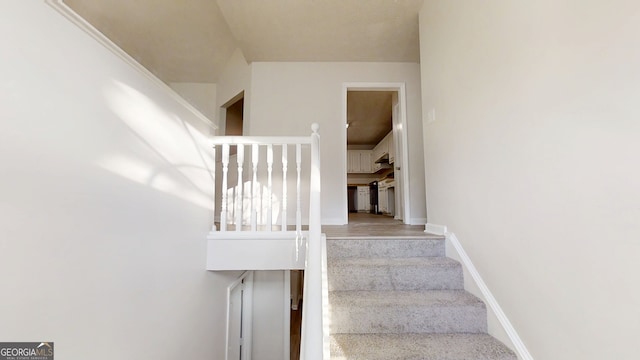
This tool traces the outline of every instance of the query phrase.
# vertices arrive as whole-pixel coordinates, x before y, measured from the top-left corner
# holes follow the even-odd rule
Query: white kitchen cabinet
[[[388,146],[386,141],[386,137],[376,145],[372,151],[372,160],[375,161],[379,160],[381,158],[386,154],[388,154]]]
[[[378,211],[383,214],[393,216],[395,213],[395,181],[392,179],[386,179],[378,182]]]
[[[370,190],[368,186],[358,186],[357,189],[357,208],[358,212],[369,212],[370,210]]]
[[[376,145],[372,151],[372,160],[377,161],[383,157],[390,160],[388,161],[391,163],[393,162],[391,160],[392,152],[395,157],[395,150],[393,142],[393,132],[391,131]]]
[[[366,150],[364,151],[360,151],[360,168],[362,173],[372,173],[372,165],[371,152],[370,150]]]
[[[356,151],[347,150],[347,173],[352,173],[359,172],[360,170],[360,154]]]
[[[378,191],[378,209],[379,213],[383,213],[384,214],[388,213],[388,203],[387,188],[379,188]]]
[[[372,173],[372,169],[371,150],[347,150],[347,173]]]
[[[390,168],[392,167],[389,162],[389,145],[392,140],[393,132],[389,132],[376,146],[372,151],[372,172],[375,173],[381,170]]]
[[[372,161],[376,161],[381,155],[380,147],[380,143],[379,143],[373,148],[372,153]]]

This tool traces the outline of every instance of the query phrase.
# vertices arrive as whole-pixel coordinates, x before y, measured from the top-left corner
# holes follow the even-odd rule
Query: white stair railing
[[[321,199],[320,144],[317,124],[312,124],[311,147],[310,198],[309,233],[307,256],[305,271],[305,280],[301,343],[301,360],[323,360],[323,313],[322,290],[322,245],[321,222]]]
[[[214,224],[208,238],[241,239],[254,238],[285,239],[306,237],[306,253],[301,345],[301,360],[323,360],[322,275],[321,192],[319,125],[313,123],[311,136],[286,137],[220,136],[212,139],[214,157],[220,148],[221,179],[217,179],[218,174],[214,171],[214,183],[221,188],[219,197],[214,189],[214,198],[219,201],[219,214],[214,203]],[[290,194],[287,178],[290,163],[295,163],[295,216],[293,222],[288,219]],[[308,200],[309,207],[307,215],[308,221],[308,231],[303,231],[304,214],[302,204]],[[274,176],[283,183],[281,192],[274,189]],[[309,154],[308,161],[303,158],[306,150]],[[278,162],[274,152],[281,155]],[[295,154],[295,159],[290,159],[291,153]],[[295,152],[289,150],[289,146],[295,148]],[[219,218],[219,229],[215,224]],[[251,154],[250,159],[244,154]],[[304,173],[309,178],[303,178]],[[282,178],[277,177],[280,173]]]

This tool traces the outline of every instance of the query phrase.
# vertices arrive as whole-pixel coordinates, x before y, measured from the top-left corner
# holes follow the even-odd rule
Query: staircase
[[[487,317],[485,303],[463,289],[463,276],[461,264],[445,256],[445,240],[441,237],[428,235],[422,238],[339,238],[327,239],[327,266],[330,310],[331,360],[477,360],[517,360],[516,355],[503,344],[487,334]]]

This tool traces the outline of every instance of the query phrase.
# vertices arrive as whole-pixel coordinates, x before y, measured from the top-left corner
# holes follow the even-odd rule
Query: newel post
[[[309,222],[309,233],[306,270],[305,277],[306,282],[303,311],[303,324],[304,328],[303,343],[303,360],[321,360],[323,356],[322,281],[322,264],[321,221],[320,140],[318,123],[312,124],[311,145],[310,201]]]

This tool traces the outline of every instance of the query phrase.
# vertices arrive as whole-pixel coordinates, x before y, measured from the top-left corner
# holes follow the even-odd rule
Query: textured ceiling
[[[385,91],[349,91],[347,94],[347,121],[349,125],[347,129],[347,143],[350,145],[375,145],[385,137],[392,129],[392,97],[395,92]]]
[[[144,66],[165,82],[217,82],[220,73],[237,46],[226,22],[215,0],[63,0],[66,4]]]
[[[418,25],[418,12],[424,0],[163,0],[64,0],[65,3],[144,66],[165,82],[216,82],[226,63],[236,48],[240,48],[248,61],[346,61],[385,62],[419,62]]]
[[[62,0],[66,4],[159,78],[167,83],[176,82],[216,83],[227,62],[237,47],[241,49],[247,61],[314,61],[419,62],[418,14],[424,0]],[[348,143],[352,145],[375,145],[391,128],[391,96],[389,92],[354,91],[348,93]]]
[[[419,62],[418,27],[418,15],[422,0],[224,0],[217,0],[234,36],[248,61],[359,61],[394,62]]]

